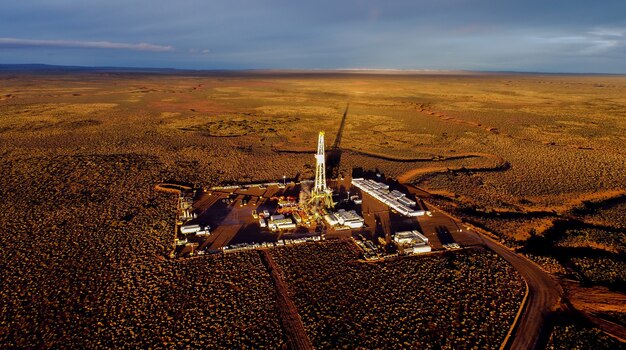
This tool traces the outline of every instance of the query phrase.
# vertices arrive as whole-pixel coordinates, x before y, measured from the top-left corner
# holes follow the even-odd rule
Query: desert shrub
[[[591,326],[568,317],[568,320],[563,319],[559,320],[552,331],[547,349],[552,350],[584,350],[588,349],[607,350],[618,350],[626,348],[623,344],[607,335],[597,328]]]
[[[347,245],[351,242],[328,242],[287,247],[273,248],[270,253],[283,271],[312,342],[318,348],[403,348],[407,347],[430,348],[495,348],[501,343],[519,307],[524,291],[522,278],[510,265],[493,253],[480,249],[435,256],[412,258],[373,264],[356,261],[358,257]]]
[[[3,175],[0,188],[0,220],[4,226],[0,239],[0,348],[126,348],[149,347],[179,348],[183,346],[223,348],[269,348],[283,343],[271,281],[257,253],[252,252],[230,254],[223,259],[210,257],[180,261],[167,261],[163,258],[172,246],[175,196],[154,192],[154,185],[162,175],[162,163],[155,157],[134,154],[29,156],[18,155],[0,163]]]
[[[587,283],[596,284],[620,288],[621,289],[626,288],[626,262],[616,257],[604,256],[598,257],[573,257],[570,260],[577,272],[580,280]]]
[[[613,232],[595,228],[581,228],[579,229],[566,230],[561,238],[556,242],[556,246],[563,247],[592,247],[617,253],[626,252],[626,233],[617,231]]]
[[[542,255],[538,255],[527,253],[525,256],[536,263],[549,273],[556,274],[565,274],[568,272],[559,261],[553,257],[549,256]]]
[[[179,180],[205,186],[291,177],[312,178],[312,153],[280,153],[275,147],[313,150],[318,130],[327,131],[327,147],[331,145],[346,103],[350,102],[342,144],[341,171],[348,175],[353,167],[377,169],[393,177],[428,168],[416,181],[425,187],[454,195],[435,204],[506,236],[529,221],[523,215],[503,218],[484,214],[499,209],[523,214],[526,207],[539,207],[548,212],[581,194],[622,189],[625,179],[623,156],[624,109],[617,101],[622,98],[624,83],[620,78],[602,77],[602,89],[595,87],[598,78],[582,77],[472,77],[442,76],[384,77],[257,76],[253,77],[98,74],[2,75],[0,103],[0,347],[102,348],[107,347],[280,347],[278,324],[268,305],[272,292],[253,255],[232,256],[232,261],[201,260],[176,263],[162,261],[172,245],[175,198],[153,191],[156,182]],[[290,278],[305,270],[303,285],[294,287],[311,333],[322,348],[350,342],[338,333],[365,335],[362,346],[389,346],[375,335],[385,317],[387,334],[401,347],[420,347],[411,322],[436,344],[465,347],[464,340],[483,348],[497,343],[519,297],[519,278],[488,256],[477,257],[473,273],[462,254],[448,267],[450,256],[427,259],[433,268],[417,262],[383,264],[388,274],[373,267],[352,268],[352,257],[311,251],[314,266],[298,255],[293,267],[286,262],[282,265]],[[483,260],[487,259],[501,280],[512,279],[509,300],[497,295],[473,295],[485,289]],[[582,219],[625,228],[624,202],[590,213],[577,213]],[[603,245],[622,244],[596,236],[575,235],[560,243],[566,248],[588,238]],[[592,278],[606,273],[593,270],[594,256],[574,262]],[[428,285],[440,287],[447,299],[418,301],[420,295],[440,295]],[[599,260],[603,269],[623,269],[623,262]],[[446,281],[455,281],[468,299],[449,299],[457,294]],[[478,312],[487,319],[483,328],[471,320]],[[479,214],[460,211],[465,204],[484,210]],[[327,277],[317,290],[311,276]],[[475,282],[463,280],[458,271],[477,277]],[[481,156],[441,159],[448,156],[469,153]],[[322,308],[319,315],[311,310],[316,299]],[[610,271],[612,278],[624,278],[619,271]],[[334,301],[320,291],[333,290]],[[356,295],[345,280],[360,288]],[[347,312],[344,318],[328,305]],[[310,290],[311,298],[297,290]],[[249,297],[247,306],[238,297]],[[502,299],[502,311],[494,311]],[[352,305],[356,299],[364,310]],[[369,286],[374,277],[383,279]],[[322,270],[327,265],[338,272]]]

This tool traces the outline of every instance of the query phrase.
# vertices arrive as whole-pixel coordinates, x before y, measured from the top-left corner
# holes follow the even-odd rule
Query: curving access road
[[[464,229],[460,232],[455,232],[455,236],[468,238],[477,237],[484,244],[510,263],[522,275],[528,286],[528,295],[521,314],[513,328],[511,336],[502,349],[525,350],[544,349],[549,336],[550,328],[548,322],[556,310],[561,307],[561,301],[563,294],[563,290],[557,281],[550,275],[542,270],[538,265],[491,238],[487,233],[480,229],[466,224],[430,203],[426,203],[429,207],[434,208],[454,222],[457,227],[470,228],[469,230]],[[409,184],[404,184],[408,187],[418,190]]]
[[[549,275],[528,259],[517,254],[486,236],[480,235],[486,245],[510,263],[524,278],[529,288],[529,292],[524,309],[517,323],[514,327],[515,331],[505,346],[506,349],[522,350],[531,349],[543,349],[547,340],[549,328],[546,324],[552,314],[560,304],[563,291],[559,284]]]

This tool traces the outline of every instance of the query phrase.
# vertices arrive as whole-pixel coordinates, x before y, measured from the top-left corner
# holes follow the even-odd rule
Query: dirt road
[[[608,334],[621,341],[626,343],[626,327],[603,317],[602,313],[613,312],[617,312],[622,313],[626,311],[626,294],[611,290],[605,287],[597,286],[592,287],[588,286],[583,287],[578,281],[563,278],[559,281],[563,287],[568,300],[576,310],[580,311],[586,317]]]
[[[545,326],[551,315],[559,305],[563,292],[559,284],[549,275],[532,262],[485,236],[481,236],[486,246],[490,248],[514,266],[521,274],[526,281],[529,287],[529,293],[525,307],[512,336],[509,342],[505,348],[517,350],[536,349],[541,349],[545,348],[549,329]],[[468,232],[470,235],[473,231]]]
[[[276,292],[276,301],[279,314],[281,321],[287,340],[288,349],[303,349],[312,350],[313,346],[306,332],[300,316],[294,303],[291,299],[288,293],[287,285],[282,276],[276,264],[269,253],[265,250],[260,250],[259,253],[271,276],[275,286]]]
[[[462,232],[454,233],[458,236],[463,236],[467,239],[478,238],[484,244],[510,263],[524,278],[529,288],[529,294],[523,311],[515,326],[513,334],[504,348],[513,350],[544,349],[549,336],[549,327],[547,327],[549,319],[560,306],[563,290],[556,280],[531,261],[492,239],[478,228],[472,227],[468,231],[466,225],[456,218],[436,207],[430,203],[426,203],[430,208],[434,208],[447,216],[459,226],[463,228]],[[405,186],[412,187],[409,183]]]

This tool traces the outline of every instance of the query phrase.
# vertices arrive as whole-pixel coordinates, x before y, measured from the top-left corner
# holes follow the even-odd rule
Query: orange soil
[[[605,287],[582,287],[578,282],[562,279],[561,283],[569,300],[574,307],[582,312],[593,322],[604,331],[623,342],[626,342],[626,327],[598,317],[598,313],[613,311],[622,313],[626,312],[626,294],[612,291]]]

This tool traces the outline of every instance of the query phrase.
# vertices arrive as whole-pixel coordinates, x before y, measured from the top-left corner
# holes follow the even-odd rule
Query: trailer
[[[191,225],[185,225],[180,227],[180,232],[183,234],[190,234],[195,233],[201,230],[202,229],[200,225],[198,224],[193,224]]]

